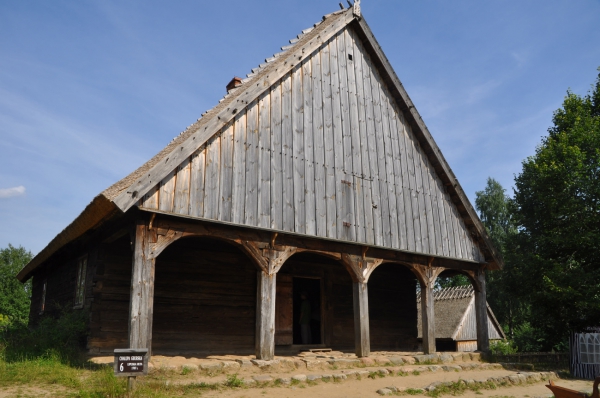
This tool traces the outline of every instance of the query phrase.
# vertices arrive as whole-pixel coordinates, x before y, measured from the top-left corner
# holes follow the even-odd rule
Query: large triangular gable
[[[18,275],[21,281],[28,277],[33,269],[63,245],[81,235],[79,220],[92,213],[100,222],[114,212],[114,207],[100,212],[94,204],[102,199],[124,212],[135,205],[149,209],[248,226],[333,239],[479,263],[487,262],[488,269],[500,268],[501,264],[483,226],[360,13],[351,8],[326,15],[322,21],[303,33],[280,53],[258,68],[245,82],[144,165],[103,192]]]

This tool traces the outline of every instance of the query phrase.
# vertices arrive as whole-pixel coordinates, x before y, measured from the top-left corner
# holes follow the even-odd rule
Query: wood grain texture
[[[294,155],[293,142],[294,132],[292,124],[292,74],[287,74],[282,80],[282,167],[282,194],[283,210],[282,230],[287,231],[294,231],[295,220],[294,201]]]
[[[248,225],[258,225],[258,199],[259,171],[260,167],[259,160],[259,137],[258,114],[258,103],[255,101],[248,105],[246,117],[246,162],[245,195],[245,202],[244,223]]]
[[[306,157],[304,134],[304,103],[302,90],[303,86],[303,78],[302,63],[292,70],[292,128],[293,144],[293,179],[294,215],[294,230],[299,233],[306,233],[306,219],[305,196],[306,189],[304,181],[305,179],[305,155]]]
[[[271,149],[271,119],[270,114],[271,110],[270,97],[270,90],[259,97],[259,115],[258,138],[258,146],[257,150],[258,156],[258,181],[257,185],[258,209],[258,219],[256,225],[263,228],[271,228],[271,158],[272,154]]]
[[[257,359],[266,360],[273,360],[275,347],[275,310],[276,288],[276,274],[270,275],[261,271],[257,271],[257,290],[256,313],[256,350],[255,354]]]
[[[246,111],[242,110],[234,120],[234,147],[233,170],[232,195],[232,222],[242,224],[245,222],[244,212],[245,208],[245,200],[240,199],[245,198],[246,186],[245,178],[246,174],[246,150],[247,146],[246,142]]]
[[[305,209],[305,233],[309,235],[316,235],[316,207],[315,184],[315,168],[316,166],[314,158],[314,125],[313,112],[317,112],[313,108],[313,93],[312,60],[316,56],[313,54],[302,62],[302,84],[303,106],[303,130],[304,152],[304,180],[303,178],[305,195],[304,201]]]
[[[233,178],[233,159],[234,137],[234,130],[233,123],[229,123],[224,129],[221,139],[221,168],[219,188],[220,188],[220,199],[218,219],[222,221],[231,221],[232,211],[232,200]]]
[[[335,76],[332,75],[331,61],[332,57],[331,53],[332,39],[323,47],[321,57],[321,79],[323,110],[323,147],[324,151],[323,166],[325,174],[325,190],[324,194],[325,220],[325,236],[332,238],[337,238],[338,209],[336,192],[338,187],[336,180],[339,173],[335,171],[337,167],[343,167],[340,163],[342,160],[339,149],[342,149],[341,134],[337,137],[334,137],[334,111],[339,116],[339,82],[333,83],[333,79],[337,79],[337,66]],[[333,86],[337,87],[336,96],[338,102],[334,105],[332,90]],[[338,152],[336,157],[336,146],[339,146]],[[337,62],[337,58],[334,58],[334,62]],[[336,107],[335,111],[332,109]]]
[[[270,96],[271,100],[270,127],[271,136],[270,141],[270,151],[271,155],[270,162],[271,175],[270,186],[270,217],[271,223],[270,227],[277,230],[283,230],[283,191],[283,171],[284,157],[282,130],[283,121],[282,112],[282,88],[283,84],[279,83],[271,88]]]
[[[213,219],[218,219],[220,201],[220,175],[222,165],[221,162],[221,135],[216,135],[207,143],[206,160],[205,189],[204,196],[204,218]]]
[[[354,315],[355,347],[355,352],[358,358],[370,356],[369,314],[368,287],[367,283],[353,282],[353,293]]]
[[[323,237],[327,237],[327,208],[326,185],[325,154],[323,104],[323,76],[321,59],[329,56],[324,52],[324,47],[321,47],[320,51],[316,52],[311,58],[312,84],[312,90],[313,102],[312,106],[313,130],[312,128],[313,146],[314,195],[315,209],[315,235]]]

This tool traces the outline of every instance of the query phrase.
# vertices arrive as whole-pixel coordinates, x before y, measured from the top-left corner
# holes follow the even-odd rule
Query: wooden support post
[[[475,306],[476,316],[477,338],[477,347],[478,351],[485,352],[489,352],[489,342],[488,319],[487,309],[486,290],[485,274],[484,270],[480,270],[474,273],[477,281],[475,292]]]
[[[366,357],[370,355],[370,344],[369,321],[368,290],[367,282],[353,282],[354,321],[355,337],[355,349],[357,357]]]
[[[130,298],[129,329],[129,348],[147,348],[149,357],[151,354],[154,286],[155,268],[155,262],[150,253],[150,232],[145,220],[139,219],[136,223]]]
[[[275,308],[276,286],[276,273],[270,274],[258,270],[257,285],[256,327],[255,353],[257,359],[270,360],[274,359],[275,333]]]
[[[423,350],[425,354],[430,354],[435,353],[436,349],[435,340],[435,316],[434,305],[433,284],[429,283],[425,284],[421,283],[421,306],[422,324]]]

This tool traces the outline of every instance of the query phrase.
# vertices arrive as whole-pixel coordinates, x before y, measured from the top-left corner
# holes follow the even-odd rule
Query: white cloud
[[[0,199],[5,198],[24,195],[26,190],[27,189],[23,186],[19,186],[15,187],[2,189],[0,189]]]

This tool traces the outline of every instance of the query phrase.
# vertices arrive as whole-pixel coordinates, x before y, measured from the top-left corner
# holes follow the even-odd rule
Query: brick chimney
[[[239,77],[235,77],[226,85],[227,93],[229,93],[236,88],[242,85],[242,79]]]

